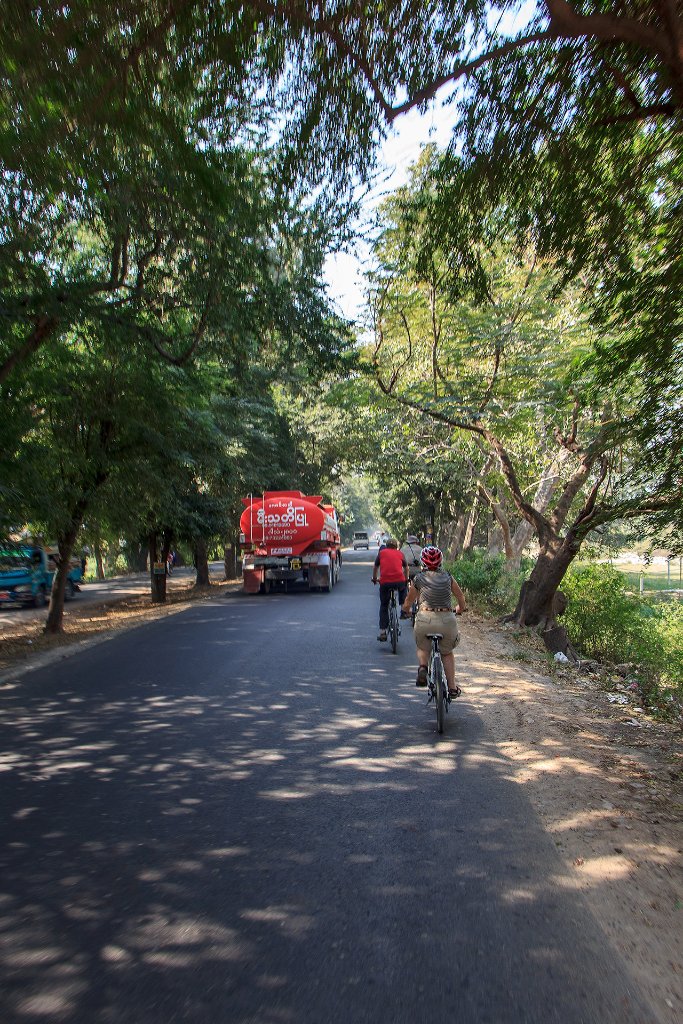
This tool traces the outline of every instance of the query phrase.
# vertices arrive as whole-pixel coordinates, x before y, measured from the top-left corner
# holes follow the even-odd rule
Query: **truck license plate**
[[[301,569],[301,560],[297,558],[293,558],[290,562],[290,566],[292,570],[297,570]]]

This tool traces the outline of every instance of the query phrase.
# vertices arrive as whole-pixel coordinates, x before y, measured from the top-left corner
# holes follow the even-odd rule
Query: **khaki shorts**
[[[458,644],[460,639],[455,612],[436,612],[418,611],[414,628],[414,635],[417,647],[422,651],[427,652],[431,651],[431,641],[427,638],[427,634],[434,633],[441,633],[443,638],[440,642],[440,649],[443,654],[450,654]]]

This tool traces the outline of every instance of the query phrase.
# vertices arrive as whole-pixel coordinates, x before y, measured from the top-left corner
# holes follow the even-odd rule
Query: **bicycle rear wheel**
[[[434,688],[436,708],[437,728],[439,734],[442,734],[444,730],[444,724],[446,699],[446,684],[442,662],[440,657],[437,655],[433,658],[432,667],[432,677]]]
[[[398,632],[399,628],[398,623],[398,618],[396,609],[395,598],[392,597],[389,608],[389,628],[392,652],[392,653],[397,654],[398,636]]]

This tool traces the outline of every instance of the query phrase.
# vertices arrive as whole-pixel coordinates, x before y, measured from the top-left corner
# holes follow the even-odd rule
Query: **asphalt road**
[[[565,885],[563,864],[472,705],[460,698],[441,738],[414,682],[414,652],[408,623],[396,656],[375,640],[378,595],[370,583],[372,551],[348,555],[341,583],[329,594],[234,595],[202,603],[32,673],[0,693],[1,838],[0,843],[0,1018],[4,1024],[237,1024],[442,1024],[622,1024],[655,1021],[585,903]]]

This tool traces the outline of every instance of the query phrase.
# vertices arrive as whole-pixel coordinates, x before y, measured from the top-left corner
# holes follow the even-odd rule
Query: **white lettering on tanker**
[[[285,527],[293,525],[297,527],[303,527],[308,526],[308,521],[304,507],[297,507],[293,505],[289,505],[285,511],[280,514],[270,511],[266,514],[264,509],[260,508],[257,513],[257,522],[260,526]]]

